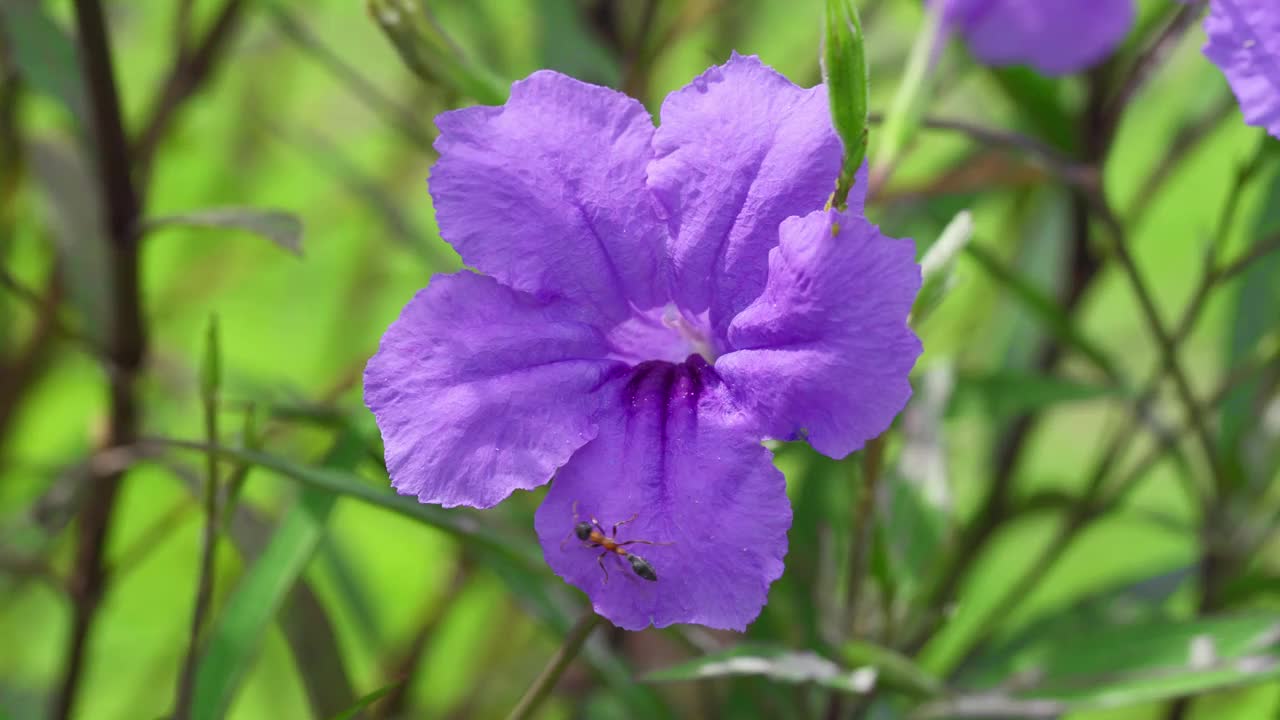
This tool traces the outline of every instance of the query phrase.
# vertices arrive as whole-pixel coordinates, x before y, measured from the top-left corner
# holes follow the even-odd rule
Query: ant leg
[[[576,526],[579,517],[578,512],[579,501],[575,500],[572,505],[572,509],[573,519]]]
[[[642,544],[658,546],[668,546],[676,544],[672,542],[659,542],[643,540],[630,540],[621,543],[617,543],[618,546],[625,546],[633,544]]]
[[[634,514],[627,519],[613,524],[611,531],[611,537],[616,537],[617,530],[619,527],[629,523],[633,521],[638,517],[638,513],[632,513]]]
[[[609,552],[607,550],[598,556],[598,563],[604,575],[602,583],[607,585],[609,573],[604,561]]]

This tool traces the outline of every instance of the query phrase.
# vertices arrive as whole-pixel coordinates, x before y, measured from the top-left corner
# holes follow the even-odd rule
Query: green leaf
[[[83,332],[97,346],[104,346],[113,333],[115,319],[111,312],[112,280],[109,273],[108,243],[103,231],[103,208],[98,188],[94,182],[95,172],[81,148],[67,141],[37,138],[27,145],[27,155],[43,198],[48,225],[53,229],[55,245],[73,305],[79,315]]]
[[[0,30],[3,34],[1,45],[7,45],[14,62],[27,85],[58,100],[78,123],[81,118],[87,117],[83,83],[81,77],[76,47],[72,37],[46,13],[46,4],[33,0],[0,0]]]
[[[391,511],[429,525],[464,540],[476,549],[492,553],[524,566],[540,566],[540,554],[527,544],[505,539],[495,532],[485,529],[473,518],[456,511],[449,511],[437,506],[421,504],[413,500],[370,485],[359,475],[328,468],[306,466],[285,458],[259,451],[221,446],[211,449],[224,457],[270,470],[310,488],[353,499]],[[152,440],[161,444],[207,453],[210,448],[204,443],[174,440]]]
[[[1072,317],[1068,316],[1059,305],[1043,292],[1016,274],[987,249],[981,245],[971,243],[965,249],[967,256],[973,259],[990,278],[1014,294],[1015,298],[1036,318],[1046,331],[1055,336],[1059,341],[1081,353],[1102,375],[1110,380],[1117,380],[1120,375],[1115,365],[1103,349],[1083,334]]]
[[[359,713],[370,705],[386,695],[399,686],[407,680],[403,678],[392,682],[359,698],[353,705],[339,713],[331,717],[330,720],[351,720],[356,717]]]
[[[952,409],[956,415],[968,410],[991,419],[1006,418],[1020,413],[1044,410],[1057,405],[1118,395],[1120,391],[1114,387],[1086,383],[1059,377],[1012,370],[1001,370],[981,375],[961,375],[958,379]]]
[[[336,498],[331,492],[313,489],[303,491],[258,561],[240,583],[219,618],[197,670],[193,719],[198,720],[216,720],[224,716],[249,669],[282,602],[306,566],[323,534],[323,529]]]
[[[934,697],[945,693],[945,687],[941,680],[901,653],[872,643],[860,641],[852,641],[845,644],[841,649],[844,662],[850,667],[870,667],[876,670],[879,684],[913,695],[927,697]]]
[[[145,229],[150,230],[173,226],[232,229],[252,233],[263,237],[292,254],[301,256],[303,228],[301,220],[291,212],[244,207],[226,207],[200,210],[148,219],[144,224]]]
[[[1037,708],[1036,717],[1148,703],[1280,678],[1280,620],[1273,612],[1188,620],[1154,619],[1123,626],[1097,624],[1037,645],[1016,676],[1032,676],[1044,678],[1031,687],[1008,693],[961,694],[921,710],[922,718],[997,716],[995,709],[1031,714],[1031,708]]]
[[[940,303],[949,290],[953,287],[956,261],[961,251],[970,243],[974,227],[970,211],[964,210],[956,214],[921,260],[923,282],[912,309],[910,323],[918,327]]]
[[[947,455],[942,442],[942,419],[949,404],[954,379],[950,367],[933,367],[916,383],[917,391],[904,413],[901,425],[904,444],[880,499],[878,530],[894,592],[914,601],[919,590],[925,586],[937,560],[945,551],[944,545],[949,531],[952,494],[947,475]]]
[[[1076,123],[1060,96],[1061,81],[1046,77],[1026,66],[988,67],[987,71],[994,80],[997,86],[1006,96],[1019,118],[1018,125],[1022,128],[1029,128],[1039,137],[1064,152],[1071,153],[1075,149],[1077,136]]]
[[[694,681],[726,677],[755,677],[788,684],[809,684],[844,693],[864,695],[875,687],[878,675],[875,669],[868,667],[850,671],[812,652],[800,652],[772,646],[747,644],[705,656],[664,669],[650,672],[642,679],[646,682],[665,682]]]
[[[221,384],[221,356],[218,320],[216,315],[211,315],[209,321],[206,334],[205,350],[201,367],[200,380],[202,396],[209,405],[215,405]]]
[[[918,130],[932,95],[934,80],[934,61],[939,44],[944,42],[943,37],[941,12],[934,8],[927,8],[925,23],[918,29],[906,66],[880,131],[880,142],[872,174],[882,176],[893,167]]]
[[[869,99],[869,73],[865,55],[863,31],[857,10],[852,0],[827,0],[825,5],[823,49],[821,55],[824,81],[828,89],[833,126],[843,144],[844,156],[833,204],[843,211],[850,190],[866,155]]]
[[[1275,311],[1280,305],[1280,284],[1275,281],[1280,275],[1280,253],[1273,252],[1261,258],[1245,271],[1230,294],[1234,310],[1225,350],[1227,367],[1237,367],[1246,361],[1261,340],[1280,325],[1280,315]],[[1255,422],[1258,399],[1263,392],[1261,379],[1253,379],[1242,383],[1224,398],[1220,441],[1235,470],[1249,478],[1254,487],[1265,483],[1275,476],[1264,459],[1269,454],[1259,447],[1253,449],[1254,463],[1250,464],[1243,449],[1249,435],[1264,436],[1263,424]],[[1250,230],[1251,244],[1265,242],[1280,235],[1280,168],[1273,162],[1273,172]],[[1258,446],[1267,441],[1264,437],[1259,437]]]

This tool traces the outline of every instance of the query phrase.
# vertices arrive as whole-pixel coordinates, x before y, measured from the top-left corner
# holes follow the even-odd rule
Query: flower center
[[[671,303],[664,307],[633,311],[632,316],[621,322],[608,332],[607,339],[612,350],[611,356],[633,365],[653,360],[681,363],[691,355],[699,355],[709,363],[714,363],[717,354],[705,315],[691,317]]]

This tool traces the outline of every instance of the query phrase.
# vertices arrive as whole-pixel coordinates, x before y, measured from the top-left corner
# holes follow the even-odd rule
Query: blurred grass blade
[[[294,255],[302,255],[303,224],[294,213],[278,210],[269,210],[247,207],[226,207],[200,210],[147,219],[144,228],[150,230],[173,226],[218,228],[240,230],[261,236]]]
[[[875,668],[880,686],[897,690],[907,694],[923,697],[935,697],[945,693],[945,687],[941,680],[920,666],[915,661],[896,651],[871,643],[859,641],[852,641],[845,644],[841,649],[842,658],[849,667]]]
[[[200,378],[202,396],[208,405],[216,411],[216,405],[222,377],[219,326],[217,315],[211,315],[207,326],[205,350],[201,367]]]
[[[925,586],[937,559],[945,553],[945,541],[951,525],[952,491],[949,483],[946,450],[943,440],[943,419],[950,404],[955,381],[953,368],[947,363],[930,368],[916,384],[917,389],[902,416],[903,446],[885,492],[878,500],[881,504],[879,531],[894,592],[913,601],[918,591]]]
[[[1185,620],[1156,620],[1124,626],[1095,625],[1041,646],[1030,667],[1017,669],[1023,672],[1033,671],[1043,679],[1028,689],[999,693],[962,694],[922,709],[922,718],[1012,716],[995,709],[1032,714],[1029,708],[1038,708],[1037,717],[1158,702],[1200,693],[1280,678],[1280,620],[1273,612],[1247,615]]]
[[[933,69],[938,51],[945,39],[941,11],[930,5],[925,12],[925,22],[918,30],[903,74],[879,133],[880,142],[871,174],[874,183],[883,182],[919,128],[930,98],[933,84]]]
[[[797,652],[780,647],[759,645],[742,645],[737,647],[649,673],[642,679],[646,682],[664,682],[693,681],[729,677],[751,677],[792,684],[810,684],[843,693],[862,695],[868,693],[877,685],[878,672],[870,666],[850,671],[812,652]]]
[[[102,232],[104,211],[92,167],[81,148],[69,142],[38,138],[28,144],[27,153],[36,182],[40,188],[48,223],[53,229],[56,250],[61,261],[72,303],[79,315],[84,334],[97,346],[105,346],[113,331],[115,320],[111,313],[112,281],[109,272],[107,240]]]
[[[1018,126],[1031,130],[1039,137],[1065,153],[1073,153],[1077,144],[1077,123],[1061,99],[1061,81],[1044,76],[1029,67],[1021,66],[989,67],[988,71],[998,87],[1008,98],[1010,106],[1018,116]]]
[[[367,0],[368,11],[393,44],[407,66],[422,79],[432,86],[449,89],[485,105],[501,105],[506,99],[509,90],[499,79],[464,58],[461,49],[451,42],[420,2],[413,0]]]
[[[88,115],[75,44],[70,34],[55,22],[46,12],[46,4],[32,0],[0,0],[0,47],[5,47],[26,84],[60,102],[70,113],[71,117],[77,124]]]
[[[254,660],[279,609],[298,580],[323,537],[325,524],[338,497],[323,490],[307,488],[303,490],[265,549],[237,587],[215,624],[196,672],[192,720],[218,720],[226,714],[242,681],[252,667]],[[360,439],[352,433],[343,433],[326,459],[326,464],[338,467],[353,466],[361,455]]]
[[[1006,639],[1000,640],[984,651],[964,669],[963,679],[977,685],[995,684],[1016,673],[1028,657],[1037,658],[1058,645],[1082,633],[1096,632],[1100,628],[1116,627],[1125,623],[1150,622],[1162,617],[1162,609],[1168,601],[1186,582],[1193,572],[1192,565],[1183,565],[1139,578],[1127,578],[1073,601],[1069,608],[1034,620]]]
[[[1280,303],[1280,253],[1273,252],[1261,258],[1246,270],[1234,290],[1230,291],[1234,322],[1227,334],[1225,351],[1227,367],[1236,367],[1246,360],[1260,341],[1269,333],[1280,327],[1280,315],[1275,312]],[[1223,404],[1220,443],[1232,466],[1233,471],[1244,476],[1256,487],[1276,477],[1262,466],[1267,455],[1265,439],[1251,453],[1257,461],[1250,468],[1243,447],[1250,435],[1262,435],[1264,423],[1256,423],[1257,404],[1263,392],[1263,380],[1255,379],[1244,383],[1228,395]],[[1260,244],[1280,235],[1280,163],[1273,161],[1271,178],[1250,230],[1251,244]],[[1272,150],[1273,158],[1280,155],[1280,151]],[[1267,140],[1267,146],[1276,146],[1275,142]]]
[[[506,542],[496,533],[486,530],[468,516],[458,512],[451,512],[437,506],[421,504],[413,500],[370,485],[361,476],[329,468],[313,467],[297,463],[291,460],[260,451],[227,447],[213,448],[224,457],[270,470],[313,489],[324,491],[329,494],[347,497],[380,507],[429,525],[466,541],[476,549],[494,553],[522,566],[539,565],[540,552],[536,554],[526,543]],[[209,449],[206,444],[186,441],[150,438],[151,442],[203,452]]]
[[[1058,405],[1118,395],[1119,391],[1114,387],[1081,382],[1060,377],[1013,370],[999,370],[991,373],[962,375],[958,378],[955,399],[951,406],[954,415],[975,414],[996,420],[1013,416],[1023,412],[1038,412]]]
[[[911,312],[910,322],[914,327],[925,321],[930,313],[939,306],[943,298],[954,285],[954,268],[959,254],[970,242],[974,229],[972,214],[966,209],[956,214],[926,253],[920,264],[923,278],[922,286]]]
[[[383,697],[399,686],[407,681],[403,678],[388,684],[361,697],[350,707],[331,717],[330,720],[351,720],[356,717],[359,713],[370,705]]]
[[[1115,365],[1103,349],[1083,335],[1072,317],[1068,316],[1059,305],[1033,285],[1017,275],[982,245],[970,243],[965,249],[968,256],[976,261],[989,277],[1013,293],[1014,297],[1032,314],[1043,328],[1065,345],[1081,353],[1108,380],[1117,381],[1120,375]]]
[[[307,488],[299,496],[298,500],[255,565],[240,583],[217,621],[206,652],[197,670],[193,719],[198,720],[217,720],[225,715],[244,677],[248,672],[280,605],[306,566],[322,536],[324,525],[336,500],[332,493]]]
[[[833,125],[843,145],[844,156],[832,204],[840,210],[844,210],[857,173],[866,155],[869,100],[869,73],[865,55],[863,31],[857,10],[852,0],[826,0],[823,44],[821,57],[824,80],[828,90]]]

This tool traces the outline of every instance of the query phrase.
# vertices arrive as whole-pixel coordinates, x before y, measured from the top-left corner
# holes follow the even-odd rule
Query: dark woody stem
[[[594,611],[588,610],[586,614],[571,628],[563,644],[509,714],[506,720],[526,720],[531,717],[554,688],[564,671],[578,654],[592,631],[601,619]]]

